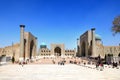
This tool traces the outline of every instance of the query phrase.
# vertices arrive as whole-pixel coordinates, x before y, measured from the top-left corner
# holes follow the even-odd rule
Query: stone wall
[[[120,46],[104,46],[104,54],[114,54],[112,55],[117,57],[120,52]]]
[[[5,55],[7,57],[11,57],[11,59],[13,55],[15,57],[15,61],[18,61],[19,59],[19,50],[20,46],[18,42],[17,44],[14,44],[10,46],[5,47],[0,49],[0,56]]]

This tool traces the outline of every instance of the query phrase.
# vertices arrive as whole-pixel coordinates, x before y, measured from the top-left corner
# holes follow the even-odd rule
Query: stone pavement
[[[63,66],[64,65],[50,64],[42,64],[24,65],[23,67],[20,65],[16,64],[12,65],[13,64],[10,64],[6,65],[0,66],[0,80],[120,80],[120,69],[106,68],[102,71],[100,71],[95,69],[91,69],[86,67],[81,66],[72,64],[67,64]]]

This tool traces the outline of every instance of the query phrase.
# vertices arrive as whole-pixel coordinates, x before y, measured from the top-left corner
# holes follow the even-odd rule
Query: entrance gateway
[[[60,56],[61,57],[65,55],[65,48],[64,44],[51,44],[51,53],[54,53],[52,55],[56,56]]]
[[[54,51],[55,54],[53,55],[57,56],[61,56],[61,48],[60,47],[56,47],[54,50]]]

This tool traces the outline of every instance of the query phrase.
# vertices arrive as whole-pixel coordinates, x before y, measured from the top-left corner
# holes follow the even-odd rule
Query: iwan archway
[[[57,56],[61,56],[61,48],[60,47],[56,47],[54,50],[54,51],[55,54],[53,55]]]
[[[31,59],[34,53],[34,44],[33,39],[30,43],[30,57],[29,55],[30,59]]]
[[[81,48],[81,54],[82,52],[81,56],[84,57],[86,56],[86,50],[85,52],[86,48],[85,42],[83,42]]]
[[[51,44],[51,52],[53,56],[58,56],[63,57],[65,53],[64,44]]]

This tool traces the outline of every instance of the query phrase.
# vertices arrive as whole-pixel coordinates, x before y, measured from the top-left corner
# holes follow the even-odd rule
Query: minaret
[[[23,61],[24,48],[24,31],[25,25],[20,25],[20,51],[19,60],[22,61]]]
[[[79,38],[77,38],[77,52],[76,56],[78,57],[80,55],[79,50]]]
[[[91,29],[92,33],[92,57],[96,57],[96,53],[95,44],[95,28],[93,28]]]
[[[37,39],[37,37],[35,37],[35,45],[36,43],[35,47],[35,51],[34,56],[38,56],[37,50],[38,52],[37,47],[37,42],[38,44]]]

